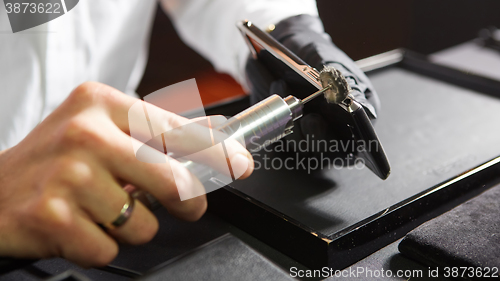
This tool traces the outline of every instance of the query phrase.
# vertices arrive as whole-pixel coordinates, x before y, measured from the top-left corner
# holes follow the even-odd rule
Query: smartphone
[[[259,60],[277,79],[282,79],[288,83],[293,84],[303,84],[304,81],[311,86],[319,90],[323,88],[319,79],[319,72],[289,50],[270,35],[246,20],[238,23],[238,27],[242,34],[250,50],[253,59]],[[380,178],[386,180],[390,174],[390,164],[381,143],[365,110],[350,94],[341,104],[331,105],[328,109],[334,111],[332,115],[338,117],[330,123],[337,127],[338,131],[347,132],[354,141],[356,154],[354,156],[363,160],[364,164]]]

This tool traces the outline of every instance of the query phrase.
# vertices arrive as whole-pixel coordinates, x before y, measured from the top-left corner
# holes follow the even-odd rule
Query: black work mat
[[[448,212],[420,226],[406,235],[399,245],[400,252],[413,259],[431,267],[440,267],[441,273],[450,276],[453,272],[447,272],[445,268],[459,268],[453,277],[464,279],[479,279],[489,277],[498,281],[500,274],[500,185],[491,189]]]
[[[330,236],[409,197],[478,165],[500,154],[500,100],[485,96],[416,74],[406,70],[394,68],[377,73],[370,77],[381,97],[383,108],[376,126],[376,130],[387,152],[392,168],[390,177],[383,182],[367,169],[359,170],[351,168],[324,170],[319,174],[308,174],[304,171],[273,170],[257,170],[249,180],[238,181],[231,184],[234,188],[287,215],[325,235]],[[256,157],[256,161],[264,162],[261,157]]]
[[[375,127],[390,160],[392,172],[388,180],[382,181],[367,169],[332,169],[310,174],[304,171],[270,170],[259,169],[249,178],[209,194],[209,210],[221,216],[258,238],[309,267],[316,268],[324,266],[341,269],[359,260],[380,248],[396,240],[421,223],[446,211],[492,185],[500,173],[496,160],[477,168],[500,155],[500,129],[500,99],[479,92],[495,93],[498,85],[481,85],[481,80],[464,74],[438,66],[408,55],[402,62],[368,73],[380,96],[383,107]]]

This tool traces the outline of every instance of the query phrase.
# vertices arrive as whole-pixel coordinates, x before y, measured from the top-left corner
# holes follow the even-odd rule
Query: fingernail
[[[249,159],[245,156],[241,154],[236,154],[230,161],[233,174],[235,179],[239,178],[245,173],[249,166]]]

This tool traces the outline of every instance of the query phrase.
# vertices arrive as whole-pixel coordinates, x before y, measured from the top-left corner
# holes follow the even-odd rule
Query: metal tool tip
[[[335,67],[324,66],[323,70],[321,70],[319,79],[321,83],[324,88],[331,86],[324,93],[325,98],[328,103],[333,103],[337,104],[340,103],[346,99],[351,89],[345,78],[341,73],[341,72],[334,68]]]

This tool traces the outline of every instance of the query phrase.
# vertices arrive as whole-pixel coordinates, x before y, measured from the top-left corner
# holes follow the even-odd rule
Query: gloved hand
[[[270,34],[282,44],[307,63],[320,71],[325,65],[336,67],[344,76],[352,89],[351,95],[363,106],[370,119],[375,119],[380,105],[379,99],[372,85],[366,76],[347,55],[334,45],[329,35],[325,33],[321,20],[317,17],[306,15],[299,15],[281,21]],[[345,112],[339,109],[337,105],[329,104],[322,98],[317,98],[306,105],[304,109],[304,115],[294,127],[294,134],[288,137],[296,140],[305,139],[309,141],[310,145],[317,145],[320,140],[326,140],[328,144],[327,149],[320,150],[299,151],[308,156],[319,157],[321,152],[323,157],[334,159],[339,157],[350,160],[343,163],[352,164],[352,155],[357,153],[354,145],[349,145],[349,141],[353,141],[351,130],[347,127]],[[293,95],[299,98],[303,98],[318,90],[294,74],[292,70],[277,74],[259,61],[249,58],[246,68],[247,79],[251,89],[251,102],[256,103],[273,94],[278,94],[283,97]],[[336,144],[338,149],[331,147]]]

